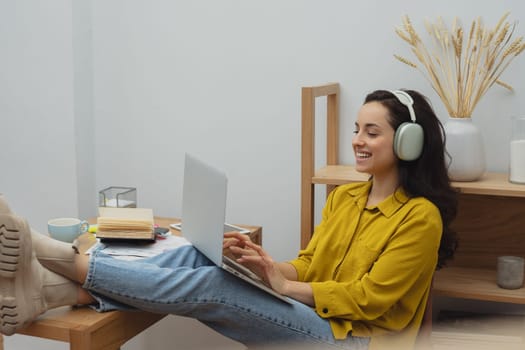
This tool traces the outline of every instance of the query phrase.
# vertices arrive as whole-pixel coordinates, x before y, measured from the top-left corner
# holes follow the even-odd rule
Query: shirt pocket
[[[350,257],[350,262],[357,276],[361,277],[362,276],[370,271],[381,253],[381,249],[376,248],[369,245],[364,241],[360,240],[352,249],[352,253]]]

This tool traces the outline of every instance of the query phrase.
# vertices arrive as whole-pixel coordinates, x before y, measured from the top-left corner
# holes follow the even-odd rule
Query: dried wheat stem
[[[495,83],[511,91],[512,92],[514,91],[513,87],[510,85],[500,80],[496,80],[496,82]]]
[[[405,64],[414,68],[417,68],[417,66],[416,64],[401,56],[394,54],[394,57],[401,62]]]
[[[464,41],[464,32],[456,17],[449,31],[444,21],[441,17],[433,25],[425,20],[425,27],[431,40],[429,46],[424,45],[407,15],[402,18],[403,27],[395,30],[398,36],[404,41],[408,43],[419,64],[415,63],[400,55],[393,55],[396,59],[406,65],[421,71],[442,100],[450,115],[456,117],[470,117],[480,99],[492,85],[497,84],[512,91],[512,87],[498,79],[515,57],[522,53],[525,49],[525,44],[522,37],[512,40],[516,26],[507,22],[508,12],[500,18],[495,27],[491,30],[486,28],[479,17],[472,22],[468,34],[468,38]]]

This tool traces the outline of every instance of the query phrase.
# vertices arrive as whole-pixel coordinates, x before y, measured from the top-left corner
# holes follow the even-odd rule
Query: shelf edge
[[[454,181],[451,183],[453,187],[458,189],[462,194],[486,195],[497,196],[520,197],[525,197],[525,184],[516,184],[509,182],[505,173],[486,172],[480,181],[466,182],[460,182]],[[360,173],[355,170],[354,166],[350,165],[329,165],[316,170],[314,175],[311,180],[311,184],[332,185],[340,185],[348,183],[366,181],[368,178],[368,174]]]

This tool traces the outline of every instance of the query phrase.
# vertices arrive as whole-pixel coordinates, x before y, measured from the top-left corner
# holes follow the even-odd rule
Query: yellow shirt
[[[299,281],[309,282],[313,290],[316,311],[322,318],[328,318],[335,338],[344,340],[350,332],[355,336],[371,336],[370,348],[396,348],[395,344],[407,349],[413,346],[423,316],[432,278],[437,262],[437,257],[442,231],[442,222],[438,208],[424,197],[408,198],[403,191],[399,190],[376,206],[365,208],[372,182],[339,185],[330,195],[323,210],[322,220],[307,247],[299,252],[299,256],[290,262],[296,268]]]

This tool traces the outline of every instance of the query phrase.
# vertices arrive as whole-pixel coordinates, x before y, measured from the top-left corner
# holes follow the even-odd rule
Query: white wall
[[[9,199],[14,210],[27,216],[36,227],[43,230],[48,218],[56,216],[76,216],[78,211],[77,196],[77,180],[75,148],[72,31],[71,5],[69,1],[15,1],[1,0],[0,5],[0,41],[1,45],[0,64],[0,127],[2,136],[0,140],[0,189]]]
[[[96,216],[96,208],[94,204],[98,199],[97,190],[95,186],[96,175],[94,138],[95,128],[93,109],[93,81],[94,77],[92,63],[92,34],[91,1],[79,0],[72,0],[72,21],[73,29],[72,36],[73,48],[74,104],[75,138],[78,180],[77,185],[78,196],[77,200],[78,206],[78,215],[85,218]]]
[[[467,26],[478,15],[493,26],[505,11],[511,11],[511,20],[520,20],[525,7],[522,1],[479,2],[474,0],[429,2],[410,0],[352,2],[348,1],[277,0],[255,1],[228,0],[166,1],[159,0],[61,1],[0,0],[0,42],[7,43],[0,57],[0,121],[4,137],[0,139],[0,192],[6,193],[16,211],[28,217],[34,226],[44,231],[47,218],[58,216],[93,216],[96,210],[96,191],[109,185],[137,186],[140,206],[152,207],[158,216],[181,216],[183,153],[191,152],[226,170],[229,177],[228,221],[263,226],[265,247],[278,259],[292,258],[299,245],[300,155],[300,87],[334,81],[341,82],[341,152],[343,163],[353,163],[350,141],[354,117],[366,93],[377,88],[415,88],[428,95],[443,121],[447,116],[442,104],[420,74],[393,59],[393,52],[410,56],[404,43],[393,33],[403,14],[409,14],[416,28],[423,30],[423,20],[442,15],[447,22],[458,15]],[[524,112],[523,56],[518,58],[502,78],[517,90],[513,95],[497,87],[488,93],[473,115],[483,133],[489,171],[506,171],[508,164],[509,117]],[[198,324],[172,316],[124,348],[170,349],[173,338],[185,338]],[[203,348],[206,344],[234,346],[207,330],[197,338],[186,339],[183,348]],[[23,348],[21,338],[9,338],[8,349]],[[517,33],[525,34],[525,28],[518,24]]]

